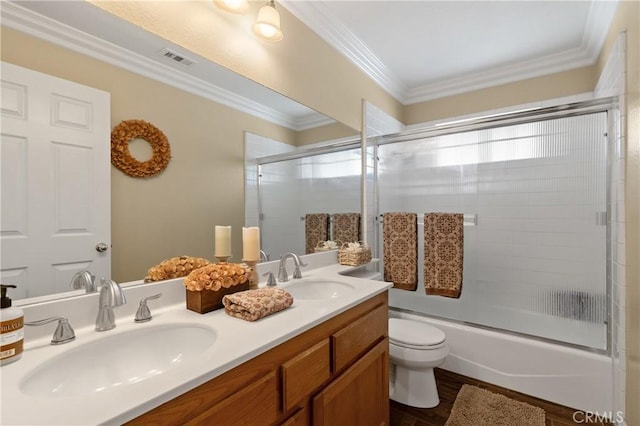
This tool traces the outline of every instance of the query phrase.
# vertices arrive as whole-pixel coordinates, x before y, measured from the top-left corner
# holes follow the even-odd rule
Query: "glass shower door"
[[[462,295],[459,299],[425,295],[422,268],[419,272],[420,284],[416,292],[391,290],[390,305],[410,310],[598,349],[607,348],[607,138],[607,114],[602,112],[499,127],[382,145],[378,149],[378,177],[379,211],[408,211],[418,213],[420,225],[425,212],[443,212],[462,213],[472,218],[464,228],[464,258]],[[422,249],[423,228],[419,226],[419,248]],[[417,263],[424,267],[421,252]]]

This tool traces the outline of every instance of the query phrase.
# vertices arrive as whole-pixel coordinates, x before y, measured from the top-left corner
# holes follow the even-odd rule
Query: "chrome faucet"
[[[113,307],[124,305],[126,301],[125,295],[121,287],[114,280],[108,280],[103,277],[101,280],[101,287],[99,297],[99,308],[95,326],[95,331],[106,331],[115,328],[115,319],[113,309]]]
[[[301,266],[307,266],[300,258],[298,255],[292,252],[290,252],[282,255],[280,258],[278,274],[278,281],[283,282],[288,282],[288,274],[286,268],[286,259],[291,258],[294,260],[295,268],[293,275],[293,279],[298,279],[302,278],[302,275],[300,269]]]
[[[267,262],[271,259],[269,259],[270,255],[265,252],[264,250],[260,250],[260,262]]]
[[[92,293],[97,291],[97,288],[95,280],[95,276],[88,271],[84,270],[85,271],[79,271],[74,274],[70,282],[70,286],[74,289],[78,289],[85,288],[86,293]]]

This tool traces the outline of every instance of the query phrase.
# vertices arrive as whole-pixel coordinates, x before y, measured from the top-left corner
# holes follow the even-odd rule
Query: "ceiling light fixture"
[[[280,28],[280,16],[278,11],[276,10],[274,0],[271,0],[259,10],[257,18],[252,28],[254,33],[259,37],[267,41],[274,42],[282,40],[283,34]]]
[[[249,4],[248,0],[213,0],[216,6],[221,9],[233,13],[242,14],[246,13],[249,9]]]

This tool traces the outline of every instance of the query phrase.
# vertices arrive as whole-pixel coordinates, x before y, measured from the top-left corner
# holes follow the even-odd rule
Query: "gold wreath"
[[[117,125],[113,130],[111,134],[111,160],[113,165],[126,174],[135,177],[145,177],[152,176],[159,173],[165,169],[171,157],[170,146],[167,138],[163,132],[150,123],[143,120],[126,120]],[[152,149],[152,158],[144,162],[139,161],[132,156],[129,150],[129,142],[133,139],[143,139],[151,145]]]

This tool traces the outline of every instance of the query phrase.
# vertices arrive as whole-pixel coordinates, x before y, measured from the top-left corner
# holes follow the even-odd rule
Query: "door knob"
[[[98,243],[95,248],[97,249],[95,250],[101,253],[107,251],[109,247],[108,246],[107,244],[100,242],[102,243]]]

